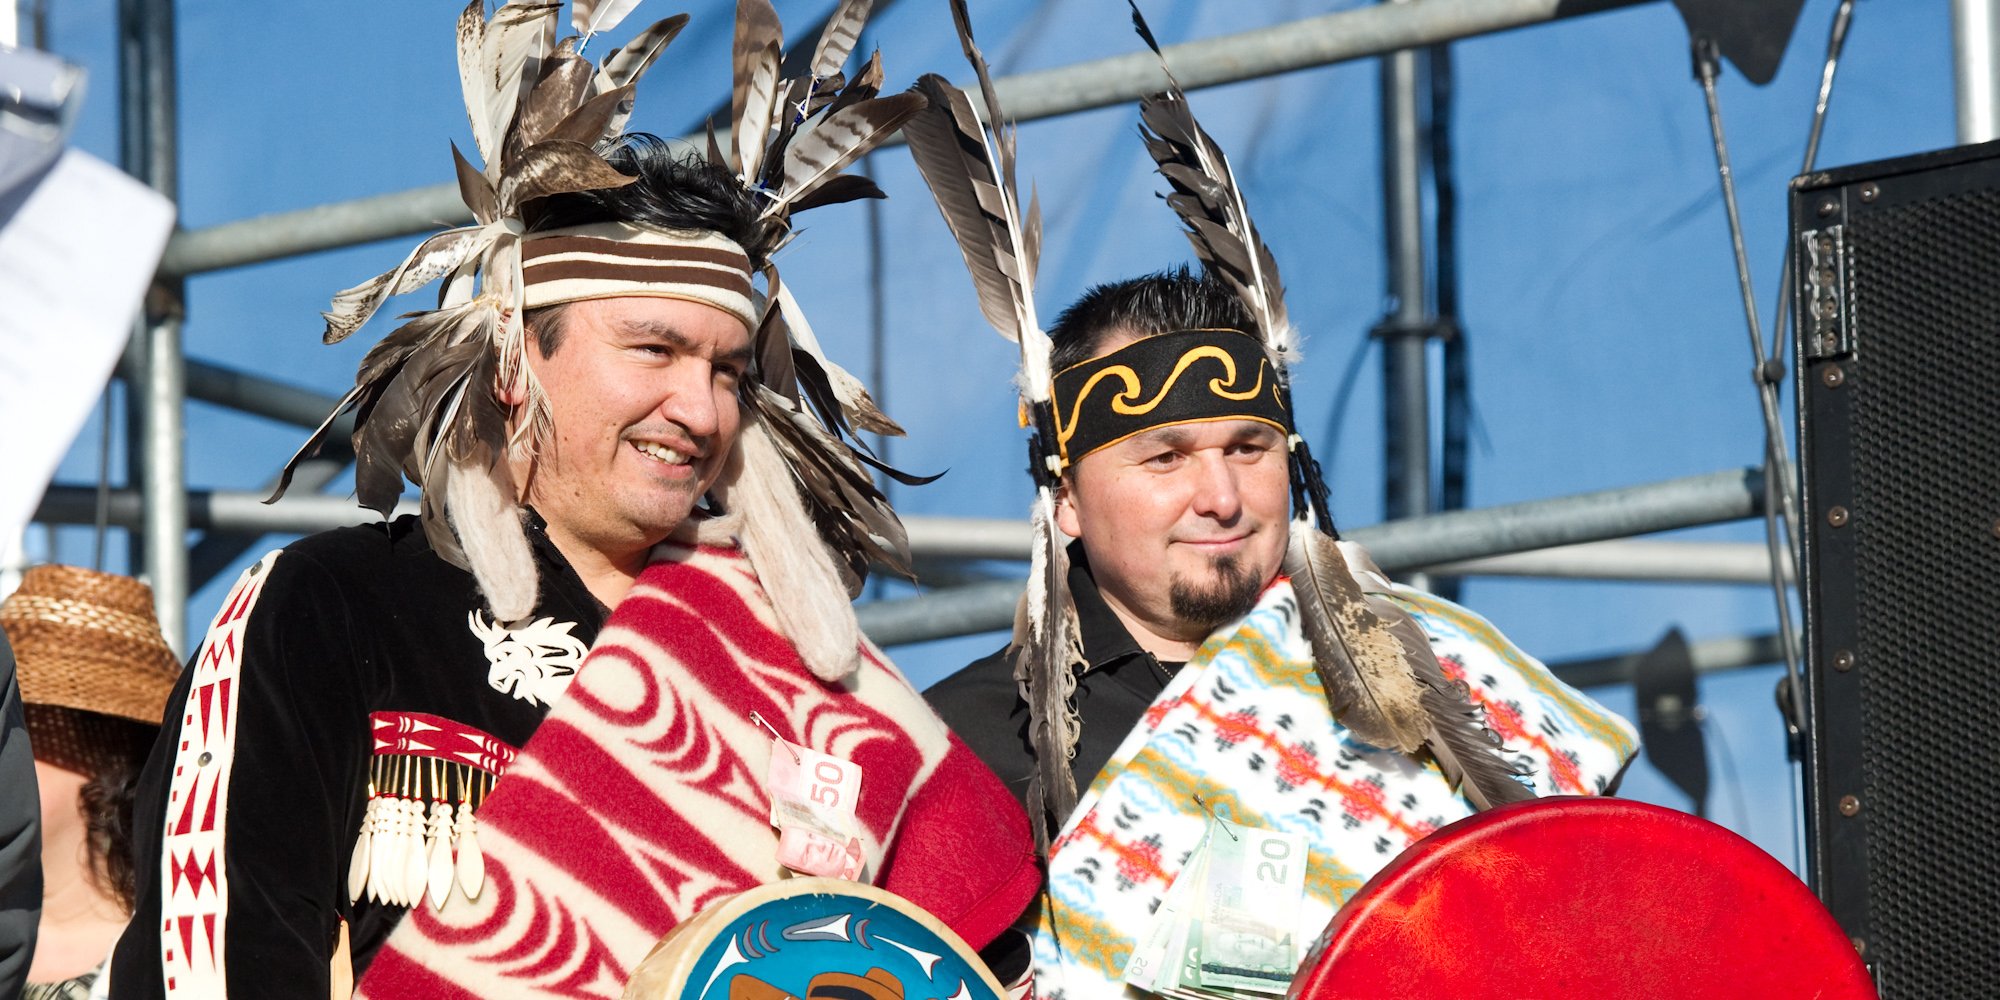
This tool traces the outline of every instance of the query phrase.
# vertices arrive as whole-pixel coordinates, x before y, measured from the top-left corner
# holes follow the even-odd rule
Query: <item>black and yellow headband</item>
[[[1267,423],[1289,436],[1292,429],[1278,374],[1259,339],[1234,330],[1188,330],[1142,338],[1107,354],[1064,369],[1054,376],[1052,396],[1058,452],[1065,467],[1100,449],[1146,431],[1169,425],[1240,418]]]

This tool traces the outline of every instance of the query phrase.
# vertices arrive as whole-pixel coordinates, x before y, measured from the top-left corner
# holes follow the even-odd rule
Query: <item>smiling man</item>
[[[388,298],[445,279],[438,309],[415,314],[367,353],[345,405],[355,409],[356,494],[365,506],[393,511],[407,478],[423,490],[420,514],[313,535],[263,557],[231,590],[171,702],[134,810],[140,887],[136,916],[118,945],[111,981],[114,997],[618,997],[626,976],[669,930],[738,891],[801,873],[872,882],[922,905],[976,946],[1000,932],[1026,905],[1039,881],[1025,815],[857,627],[849,600],[870,562],[907,563],[898,523],[843,433],[850,426],[897,433],[850,377],[819,352],[772,264],[797,207],[839,171],[829,143],[857,156],[897,127],[910,102],[874,96],[880,70],[849,94],[837,78],[783,82],[827,98],[803,115],[787,104],[764,108],[786,131],[775,150],[738,146],[724,163],[676,152],[655,137],[621,135],[638,51],[649,61],[685,18],[668,18],[594,68],[554,41],[556,4],[471,2],[459,24],[462,58],[502,62],[463,70],[484,172],[459,159],[460,186],[477,224],[429,238],[397,269],[334,298],[326,339],[349,335]],[[493,134],[481,87],[523,81],[518,113]],[[744,35],[777,34],[769,4],[744,0]],[[837,97],[846,116],[830,138],[813,117]],[[852,176],[819,203],[880,193]],[[783,158],[791,130],[814,162],[811,171]],[[778,132],[746,119],[736,134],[763,139]],[[776,37],[753,47],[779,69]],[[760,154],[784,177],[761,182]]]
[[[1072,703],[1082,725],[1070,762],[1077,788],[1086,789],[1173,676],[1218,629],[1246,615],[1279,572],[1290,534],[1288,423],[1261,346],[1241,331],[1247,318],[1228,288],[1182,269],[1094,288],[1061,314],[1050,331],[1057,432],[1066,468],[1056,508],[1056,526],[1071,537],[1070,592],[1075,602],[1083,655]],[[1009,650],[998,651],[939,683],[926,693],[945,719],[1023,799],[1037,761]],[[1068,816],[1049,816],[1052,831]]]
[[[722,473],[743,424],[738,396],[751,368],[749,260],[729,237],[717,235],[701,240],[745,271],[716,275],[741,287],[675,286],[674,275],[688,266],[665,255],[678,252],[671,231],[687,232],[691,220],[657,215],[643,227],[624,221],[561,227],[531,238],[524,253],[528,337],[524,376],[502,394],[503,402],[519,410],[529,403],[528,372],[547,396],[553,433],[542,455],[513,457],[514,472],[528,505],[545,519],[549,535],[594,596],[608,607],[617,604],[657,543],[683,523]],[[704,170],[682,165],[676,190],[694,191]],[[660,279],[625,284],[634,268],[656,270]],[[625,276],[614,281],[584,277],[592,266]],[[624,262],[609,262],[642,246],[653,250]],[[713,184],[715,195],[726,200],[728,185]],[[744,202],[737,208],[747,222],[753,207]],[[645,286],[657,286],[659,294],[633,294]],[[716,302],[696,301],[713,290]],[[618,292],[610,297],[570,298]]]
[[[1296,963],[1340,902],[1407,845],[1479,806],[1429,755],[1370,744],[1331,712],[1305,633],[1301,599],[1285,572],[1294,521],[1292,422],[1272,363],[1238,297],[1223,283],[1182,269],[1095,288],[1061,315],[1050,331],[1053,423],[1063,470],[1054,523],[1071,538],[1067,595],[1074,601],[1081,657],[1068,671],[1069,746],[1059,725],[1037,741],[1012,650],[996,651],[927,691],[938,711],[1032,810],[1030,787],[1044,754],[1064,754],[1081,797],[1074,810],[1035,818],[1051,831],[1048,896],[1033,925],[1036,990],[1045,996],[1121,996],[1132,971],[1177,876],[1190,869],[1212,814],[1244,826],[1297,833],[1311,852],[1302,887],[1277,902],[1286,914],[1281,942],[1258,938]],[[1414,621],[1443,672],[1438,684],[1479,727],[1489,727],[1524,783],[1508,795],[1608,792],[1637,747],[1629,725],[1561,683],[1477,616],[1446,601],[1387,583],[1358,550],[1341,543],[1361,588],[1388,601],[1369,612]]]
[[[961,0],[953,0],[954,22],[981,84],[985,114],[939,77],[919,82],[930,103],[904,130],[913,156],[965,258],[985,317],[1021,351],[1021,409],[1035,489],[1029,576],[1009,646],[933,686],[927,694],[940,713],[1023,800],[1047,857],[1047,888],[1029,920],[1035,994],[1056,998],[1282,992],[1341,902],[1407,846],[1471,812],[1544,794],[1606,793],[1636,749],[1631,726],[1564,685],[1466,609],[1390,583],[1360,549],[1336,537],[1325,482],[1295,424],[1289,373],[1298,351],[1274,254],[1262,243],[1222,151],[1195,120],[1179,87],[1141,101],[1142,135],[1203,270],[1183,268],[1093,288],[1041,332],[1034,300],[1039,210],[1018,211],[1012,138]],[[1149,46],[1155,41],[1134,4],[1134,23]]]

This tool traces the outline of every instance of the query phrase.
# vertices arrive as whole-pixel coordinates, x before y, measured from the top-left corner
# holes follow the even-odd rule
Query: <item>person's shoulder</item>
[[[1025,795],[1026,784],[1033,765],[1032,751],[1026,735],[1025,712],[1013,674],[1013,654],[1004,647],[931,685],[923,694],[935,712],[975,755],[1001,778],[1018,799]]]
[[[280,549],[270,551],[241,572],[224,602],[225,618],[230,608],[257,608],[261,631],[276,628],[289,632],[292,624],[343,618],[414,599],[424,603],[436,595],[461,589],[454,580],[467,575],[445,561],[431,548],[415,515],[337,528],[298,538]]]
[[[435,581],[426,579],[439,573],[454,574],[459,572],[432,549],[416,515],[406,515],[390,520],[365,523],[326,530],[293,541],[274,553],[272,585],[283,587],[334,587],[345,590],[394,592]]]
[[[1013,675],[1013,658],[1008,647],[1003,648],[977,660],[931,685],[924,693],[935,709],[951,723],[956,715],[997,710],[1003,718],[1018,696],[1018,687]]]
[[[288,555],[295,555],[330,569],[382,570],[397,566],[436,558],[415,515],[404,515],[390,520],[370,522],[331,529],[302,537],[285,546],[281,551]]]
[[[1013,675],[1013,657],[1009,648],[1003,648],[932,684],[924,693],[926,699],[941,718],[985,759],[1000,745],[1011,746],[1012,736],[1019,727],[1013,720],[1015,708],[1020,704],[1019,689]]]
[[[383,650],[387,644],[407,640],[412,629],[395,624],[398,612],[407,606],[433,604],[438,587],[425,585],[425,573],[411,569],[426,562],[444,563],[422,541],[422,530],[413,517],[322,531],[265,553],[238,575],[207,627],[192,663],[215,678],[233,679],[241,699],[249,699],[243,713],[292,710],[284,706],[317,705],[315,717],[342,718],[388,684]]]

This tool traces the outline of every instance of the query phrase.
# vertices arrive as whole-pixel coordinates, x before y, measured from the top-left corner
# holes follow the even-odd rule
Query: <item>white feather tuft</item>
[[[791,638],[805,664],[817,678],[832,683],[848,677],[858,668],[861,634],[854,610],[832,556],[811,519],[792,474],[766,428],[747,411],[735,454],[713,492],[735,520],[740,542],[774,608],[782,631]]]
[[[640,0],[604,0],[604,2],[585,2],[572,4],[571,24],[585,45],[596,34],[614,29],[638,4]]]
[[[1039,633],[1048,611],[1048,575],[1047,563],[1054,548],[1055,518],[1053,492],[1046,486],[1039,488],[1031,516],[1031,566],[1027,577],[1025,600],[1028,627],[1031,635]]]
[[[447,466],[446,512],[471,570],[496,619],[511,623],[531,615],[537,594],[537,575],[533,555],[510,483],[503,491],[503,478],[510,479],[503,464],[487,470],[474,463],[451,461]]]

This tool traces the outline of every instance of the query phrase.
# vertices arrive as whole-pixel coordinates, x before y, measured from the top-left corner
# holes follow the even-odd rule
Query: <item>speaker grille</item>
[[[1926,198],[1856,214],[1851,223],[1854,332],[1852,455],[1857,661],[1860,668],[1863,807],[1869,812],[1868,885],[1873,930],[1866,955],[1877,967],[1886,996],[1973,996],[2000,984],[2000,953],[1995,924],[2000,917],[2000,756],[2000,496],[2000,192],[1986,190]]]

